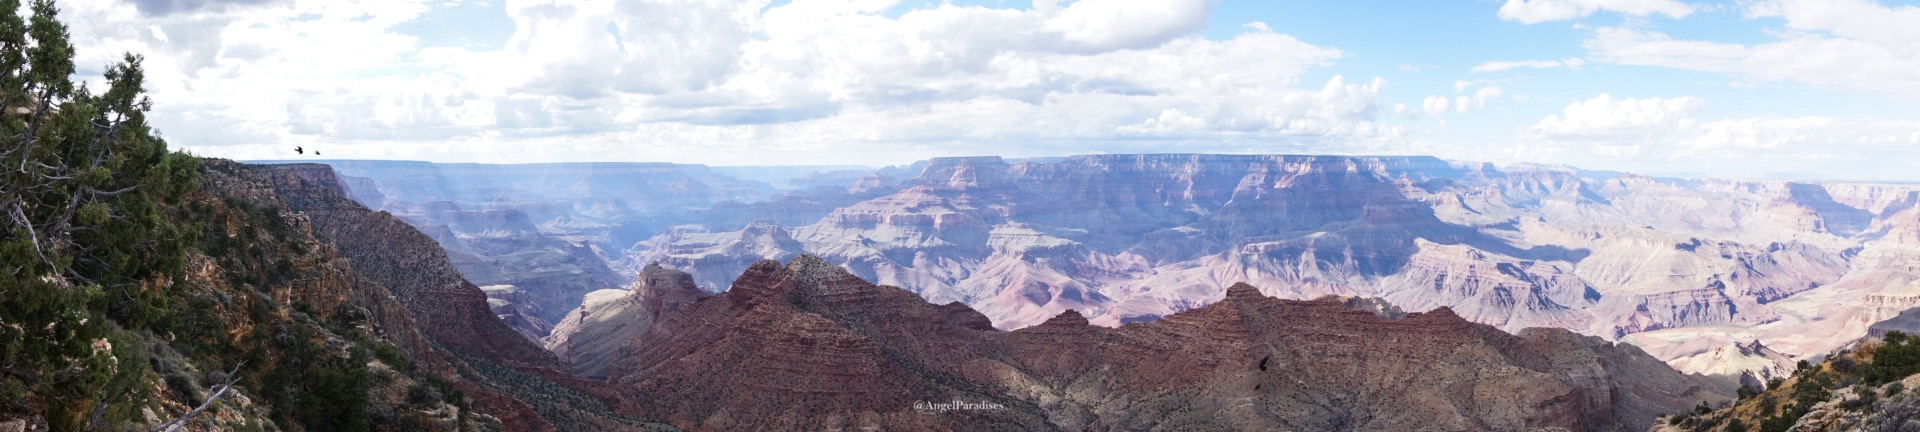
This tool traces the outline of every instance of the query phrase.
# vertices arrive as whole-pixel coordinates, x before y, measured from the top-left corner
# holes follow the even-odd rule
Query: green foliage
[[[111,415],[104,411],[136,388],[138,367],[125,367],[139,352],[121,352],[118,345],[138,346],[126,333],[164,319],[170,290],[183,274],[187,247],[194,242],[194,234],[171,222],[168,210],[199,185],[199,159],[171,152],[147,125],[141,59],[131,55],[106,70],[107,91],[98,95],[71,81],[73,50],[52,0],[34,0],[23,17],[19,0],[0,0],[0,220],[6,221],[0,229],[0,377],[0,386],[9,396],[0,402],[0,413],[43,413],[54,429],[80,429]]]
[[[283,354],[261,380],[261,388],[273,409],[271,415],[275,423],[304,425],[307,430],[348,431],[364,431],[370,428],[370,390],[373,376],[366,365],[370,358],[370,350],[355,348],[344,358],[330,355],[334,351],[326,347],[324,329],[310,321],[297,319],[275,323],[279,333],[271,337]]]
[[[1884,344],[1875,348],[1872,363],[1860,368],[1863,381],[1871,385],[1877,385],[1895,381],[1920,372],[1920,344],[1906,334],[1895,331],[1883,338]]]
[[[349,359],[336,359],[311,368],[305,383],[309,394],[306,401],[297,407],[298,419],[310,429],[336,431],[364,431],[369,429],[369,390],[371,383],[371,375],[365,364],[365,356],[357,355]]]
[[[1830,360],[1829,365],[1833,370],[1843,374],[1851,374],[1857,371],[1858,363],[1849,357],[1843,355]]]
[[[1724,430],[1728,432],[1744,432],[1748,430],[1747,426],[1740,420],[1735,418],[1730,420]]]
[[[404,373],[410,373],[414,370],[412,363],[406,359],[398,347],[390,344],[377,344],[374,349],[375,358],[379,360],[386,365]]]
[[[1758,425],[1761,432],[1784,432],[1809,412],[1813,406],[1827,400],[1835,386],[1834,380],[1830,373],[1820,371],[1816,368],[1809,367],[1803,368],[1799,379],[1789,387],[1774,386],[1768,393],[1783,393],[1792,399],[1777,415],[1771,409],[1773,400],[1771,395],[1762,399],[1761,413],[1768,416]]]

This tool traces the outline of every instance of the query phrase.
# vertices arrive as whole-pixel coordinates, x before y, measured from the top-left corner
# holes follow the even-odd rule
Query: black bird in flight
[[[316,156],[320,156],[321,154],[321,152],[316,149],[315,154]]]
[[[304,154],[304,151],[302,147],[296,146],[295,150],[297,154]]]

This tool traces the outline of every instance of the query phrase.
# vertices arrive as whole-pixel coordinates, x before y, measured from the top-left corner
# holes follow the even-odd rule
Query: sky
[[[648,161],[726,165],[895,165],[938,156],[991,155],[1025,157],[1118,153],[1421,155],[1501,164],[1542,163],[1670,176],[1898,181],[1920,181],[1920,12],[1913,2],[1858,0],[1463,0],[1459,1],[1289,0],[65,0],[58,3],[77,49],[77,75],[101,89],[99,74],[126,52],[143,56],[153,108],[149,120],[173,146],[205,157],[290,160],[297,145],[334,159],[393,159],[483,163]]]

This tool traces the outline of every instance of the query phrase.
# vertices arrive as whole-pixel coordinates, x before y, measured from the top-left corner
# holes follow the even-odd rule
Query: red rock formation
[[[696,287],[691,275],[655,264],[645,267],[628,290],[603,290],[590,294],[580,308],[570,312],[545,341],[546,348],[553,352],[577,375],[594,378],[605,378],[609,364],[615,359],[624,343],[643,333],[663,317],[707,295]]]
[[[298,164],[245,167],[231,171],[259,179],[272,188],[259,191],[280,198],[290,210],[310,221],[313,235],[350,262],[356,275],[389,291],[395,304],[403,306],[414,326],[432,343],[409,354],[450,364],[462,380],[456,383],[480,411],[500,418],[508,431],[543,431],[560,429],[625,430],[642,428],[642,423],[614,415],[604,401],[612,396],[601,384],[569,376],[550,353],[518,333],[491,313],[485,293],[461,276],[435,241],[389,213],[372,211],[347,198],[346,191],[333,171],[325,165]]]
[[[770,260],[754,264],[727,292],[696,302],[627,344],[624,358],[613,365],[610,380],[623,391],[625,412],[667,419],[681,427],[704,430],[861,428],[908,429],[1140,430],[1154,429],[1415,430],[1439,425],[1457,430],[1518,430],[1540,427],[1592,430],[1645,429],[1656,415],[1687,409],[1700,400],[1725,400],[1727,391],[1675,372],[1638,350],[1561,330],[1528,330],[1517,336],[1464,320],[1445,308],[1395,319],[1380,305],[1349,306],[1348,300],[1290,301],[1266,297],[1249,285],[1232,286],[1222,301],[1152,322],[1112,328],[1094,326],[1073,310],[1026,329],[1006,333],[986,328],[983,316],[956,303],[937,307],[900,288],[873,285],[815,257],[803,256],[784,266]],[[928,411],[925,402],[966,402],[962,410]]]

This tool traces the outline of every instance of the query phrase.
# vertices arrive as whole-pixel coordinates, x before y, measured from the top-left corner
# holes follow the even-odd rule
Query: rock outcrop
[[[727,292],[692,303],[628,343],[609,375],[626,399],[622,410],[701,430],[766,429],[1146,430],[1155,429],[1427,430],[1646,429],[1657,415],[1681,411],[1703,401],[1726,401],[1731,390],[1673,371],[1639,350],[1562,330],[1532,329],[1516,335],[1466,321],[1446,308],[1394,318],[1389,307],[1337,298],[1314,301],[1280,300],[1242,283],[1229,288],[1222,300],[1153,322],[1114,328],[1094,326],[1079,312],[1069,311],[1012,333],[989,328],[983,315],[955,302],[940,307],[900,288],[872,284],[822,259],[802,255],[786,265],[767,260],[752,265]],[[988,182],[991,172],[953,176],[963,182]]]
[[[1864,334],[1864,326],[1920,303],[1920,227],[1920,189],[1909,186],[1757,181],[1681,180],[1530,165],[1506,167],[1414,157],[1179,155],[1102,155],[1047,159],[939,158],[888,172],[903,179],[871,192],[884,194],[839,206],[810,223],[781,222],[788,237],[769,243],[748,231],[682,227],[629,247],[626,255],[669,260],[712,290],[751,261],[811,253],[869,280],[904,287],[935,303],[959,301],[983,313],[1003,330],[1033,326],[1071,308],[1103,327],[1149,321],[1217,301],[1232,282],[1247,281],[1280,298],[1305,299],[1331,295],[1379,297],[1416,313],[1445,307],[1470,320],[1509,330],[1553,326],[1610,339],[1660,332],[1693,332],[1723,340],[1758,340],[1790,357],[1816,356]],[[820,203],[849,198],[844,190],[829,194],[787,193],[781,200]],[[1659,352],[1668,361],[1702,354],[1714,347]]]
[[[647,265],[633,284],[626,290],[601,290],[589,294],[581,307],[567,314],[544,342],[547,349],[553,352],[575,374],[591,378],[606,378],[608,366],[615,360],[621,346],[645,332],[664,316],[707,295],[694,284],[692,275],[655,264]]]
[[[1745,343],[1728,343],[1700,354],[1680,358],[1669,361],[1680,372],[1707,375],[1724,375],[1737,377],[1742,385],[1763,390],[1771,379],[1785,377],[1791,374],[1795,366],[1793,358],[1767,347],[1758,340]]]
[[[352,200],[334,172],[325,165],[295,164],[235,167],[231,171],[261,179],[289,210],[308,221],[315,238],[350,262],[356,274],[387,289],[396,304],[403,307],[429,344],[401,348],[417,350],[408,354],[437,358],[462,379],[460,389],[470,398],[475,409],[498,416],[507,430],[637,430],[646,427],[642,422],[614,414],[606,401],[610,395],[601,384],[568,376],[554,356],[495,316],[482,289],[462,278],[437,242],[389,213],[373,211]]]
[[[540,309],[526,291],[511,285],[490,285],[480,287],[487,297],[490,310],[511,328],[530,340],[540,342],[553,331],[553,325],[540,318]]]
[[[1220,300],[1225,287],[1244,280],[1282,299],[1309,299],[1329,295],[1378,297],[1415,313],[1446,307],[1468,320],[1515,332],[1530,327],[1559,327],[1612,340],[1713,339],[1715,344],[1648,344],[1648,351],[1668,361],[1697,356],[1735,341],[1756,341],[1793,359],[1817,357],[1865,334],[1867,326],[1920,303],[1920,186],[1837,183],[1674,179],[1526,164],[1502,167],[1424,157],[1164,154],[1083,156],[1039,159],[938,158],[910,165],[773,182],[800,189],[778,191],[725,176],[750,171],[653,164],[599,164],[510,166],[342,162],[341,169],[370,180],[377,193],[352,193],[400,213],[441,242],[464,275],[486,284],[514,284],[535,294],[548,321],[557,321],[590,291],[614,286],[652,261],[685,271],[704,289],[717,292],[754,261],[812,254],[873,281],[905,288],[934,303],[961,302],[1006,330],[1038,325],[1071,308],[1101,327],[1151,321]]]

